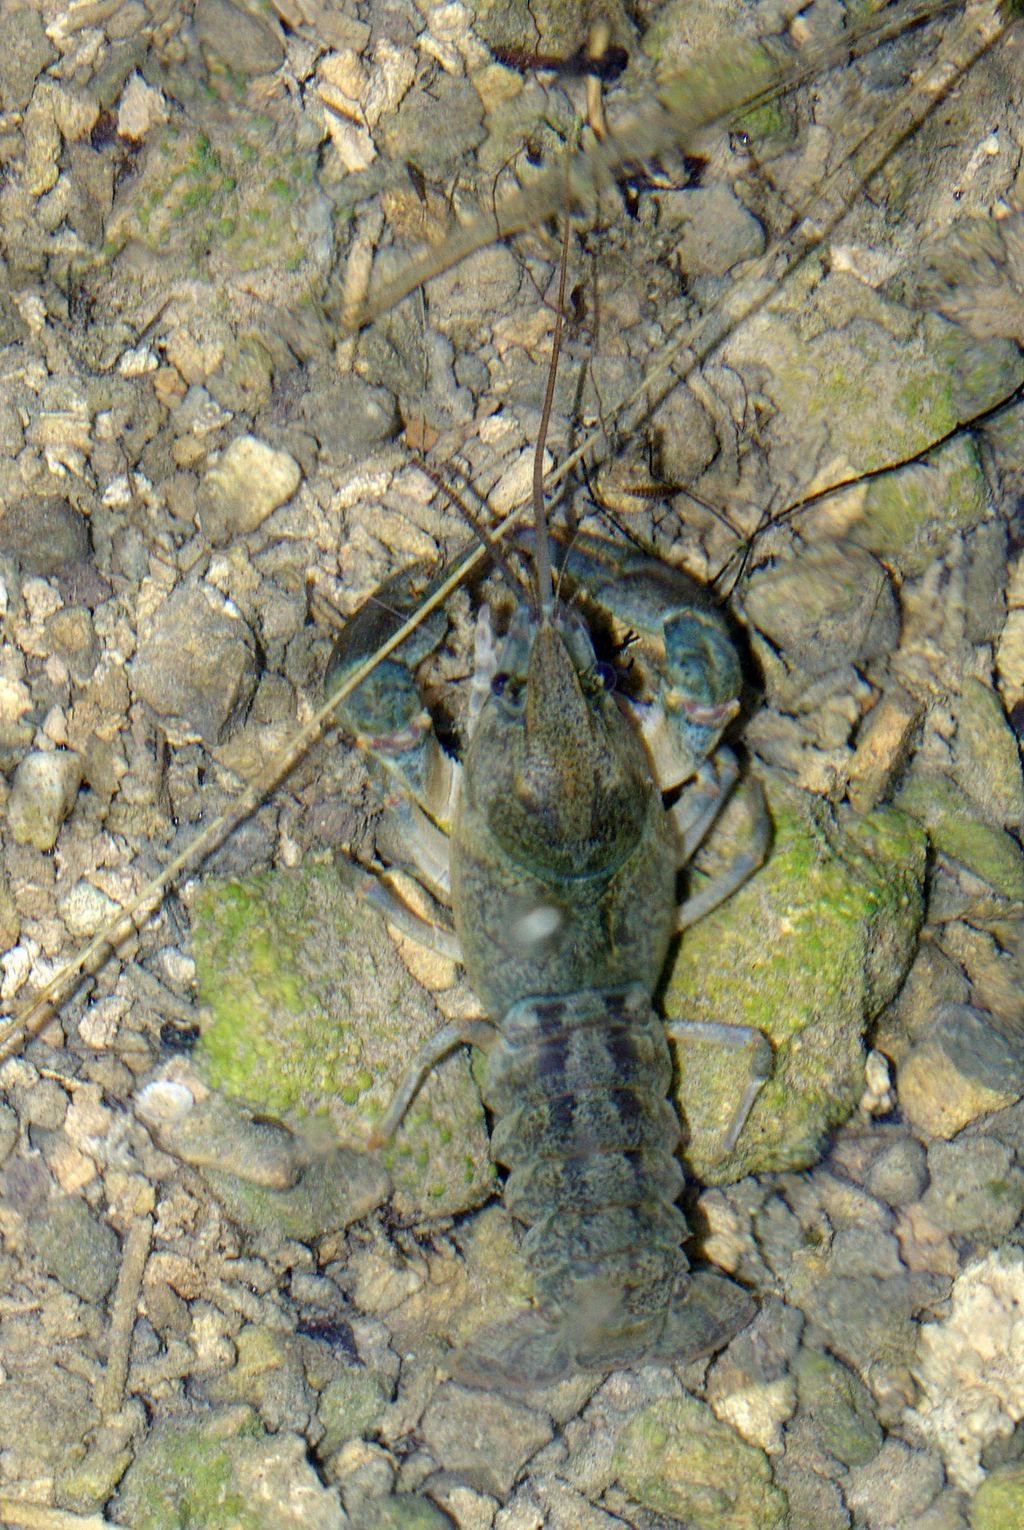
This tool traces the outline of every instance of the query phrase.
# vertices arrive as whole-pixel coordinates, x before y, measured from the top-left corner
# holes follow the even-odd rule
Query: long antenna
[[[538,606],[542,622],[549,620],[553,610],[553,591],[544,490],[544,453],[553,402],[562,332],[570,227],[568,210],[563,218],[563,232],[555,323],[547,382],[534,456],[532,492],[536,541],[535,558]]]

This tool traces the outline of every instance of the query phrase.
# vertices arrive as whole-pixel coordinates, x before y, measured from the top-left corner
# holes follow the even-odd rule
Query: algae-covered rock
[[[677,1043],[679,1074],[676,1098],[688,1128],[687,1161],[703,1181],[720,1184],[759,1171],[803,1167],[817,1159],[823,1135],[847,1116],[863,1090],[864,1026],[896,992],[908,966],[922,918],[925,837],[910,817],[887,807],[837,824],[820,804],[775,783],[769,790],[775,840],[767,865],[720,908],[686,932],[669,977],[665,999],[666,1016],[753,1026],[769,1038],[775,1051],[771,1076],[759,1093],[734,1151],[723,1156],[722,1145],[749,1077],[749,1054],[716,1041],[683,1040]]]
[[[970,1005],[945,1002],[935,1007],[925,1028],[899,1063],[898,1087],[901,1110],[912,1127],[922,1135],[953,1138],[969,1121],[1009,1106],[1024,1094],[1024,1052],[1016,1025],[1001,1025],[991,1014]]]
[[[200,1530],[297,1530],[315,1523],[319,1530],[340,1530],[348,1523],[334,1491],[324,1487],[306,1458],[307,1444],[300,1435],[282,1432],[269,1436],[248,1408],[230,1407],[185,1419],[160,1419],[147,1435],[122,1483],[114,1511],[115,1523],[132,1526],[132,1530],[166,1530],[170,1522]]]
[[[922,573],[942,552],[955,532],[965,531],[979,523],[987,514],[988,492],[975,447],[967,437],[957,437],[929,455],[926,461],[910,463],[892,472],[880,474],[866,486],[861,512],[850,532],[850,537],[907,576]]]
[[[241,93],[234,98],[198,93],[187,102],[187,113],[167,122],[149,136],[136,172],[119,192],[105,230],[106,252],[119,257],[118,270],[128,278],[203,281],[225,303],[269,302],[281,306],[300,302],[325,281],[332,250],[330,206],[316,182],[318,134],[299,112],[279,103],[273,117],[258,109]]]
[[[874,1458],[881,1447],[883,1439],[882,1430],[873,1412],[870,1393],[856,1375],[839,1361],[824,1351],[804,1348],[799,1354],[796,1368],[800,1412],[807,1414],[815,1437],[826,1451],[847,1467],[864,1464]]]
[[[970,1503],[969,1518],[971,1530],[1016,1530],[1024,1521],[1024,1463],[1016,1462],[997,1467],[978,1488]]]
[[[318,1123],[347,1148],[362,1150],[419,1048],[443,1024],[428,995],[401,963],[380,919],[331,867],[313,867],[209,884],[195,907],[193,937],[200,994],[211,1015],[196,1055],[210,1084],[251,1107],[309,1131]],[[482,1109],[464,1050],[433,1069],[382,1156],[391,1172],[398,1209],[447,1214],[481,1203],[492,1187]]]
[[[993,822],[1004,827],[1019,827],[1024,821],[1024,778],[1019,747],[994,690],[978,679],[966,677],[956,702],[957,730],[955,774],[959,783]]]
[[[728,1425],[719,1422],[709,1407],[691,1396],[660,1399],[641,1409],[628,1423],[616,1446],[614,1466],[621,1484],[631,1498],[651,1511],[709,1530],[782,1530],[787,1522],[786,1496],[774,1485],[769,1460],[761,1450],[744,1442]]]
[[[876,658],[893,650],[898,640],[900,623],[897,599],[887,571],[870,553],[849,542],[837,541],[795,558],[757,570],[746,584],[743,595],[743,612],[752,624],[751,640],[772,703],[793,706],[812,680]]]
[[[1002,338],[976,339],[938,315],[905,307],[842,271],[825,274],[812,260],[786,283],[784,291],[730,337],[721,350],[723,362],[753,378],[772,406],[757,435],[767,459],[766,485],[783,486],[792,499],[808,489],[903,463],[950,435],[965,419],[1008,395],[1024,376],[1024,361],[1018,347]],[[987,492],[973,445],[958,438],[922,462],[852,487],[830,501],[829,514],[834,527],[906,574],[922,572],[954,531],[972,526],[986,514]]]
[[[1013,837],[984,818],[970,797],[952,781],[938,773],[915,773],[895,799],[901,809],[923,822],[936,849],[966,867],[1003,897],[1016,901],[1024,901],[1024,852]]]
[[[321,1460],[325,1460],[340,1449],[345,1442],[368,1434],[374,1429],[388,1403],[388,1397],[380,1379],[366,1368],[351,1366],[343,1369],[331,1380],[320,1395],[318,1407],[318,1418],[324,1433],[317,1446],[317,1453]]]

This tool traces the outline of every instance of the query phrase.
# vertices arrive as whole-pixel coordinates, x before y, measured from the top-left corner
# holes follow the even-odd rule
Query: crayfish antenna
[[[552,407],[562,335],[570,225],[567,213],[564,218],[555,322],[547,382],[534,456],[532,490],[535,533],[535,569],[538,612],[542,624],[550,621],[554,606],[554,600],[544,488],[544,454]]]

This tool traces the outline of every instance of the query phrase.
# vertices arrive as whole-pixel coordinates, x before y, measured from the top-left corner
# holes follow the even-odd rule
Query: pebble
[[[309,368],[310,386],[301,403],[301,414],[306,427],[318,442],[321,453],[329,462],[344,463],[365,457],[373,447],[394,436],[398,423],[394,398],[386,389],[374,386],[357,376],[341,376],[333,365],[314,361]]]
[[[552,1425],[547,1416],[501,1396],[488,1395],[486,1408],[481,1407],[480,1392],[452,1382],[443,1384],[434,1395],[421,1421],[420,1434],[432,1455],[479,1492],[506,1498],[523,1464],[553,1437]]]
[[[906,1135],[885,1148],[872,1165],[868,1174],[866,1184],[870,1192],[880,1200],[893,1207],[906,1206],[919,1198],[927,1183],[927,1162],[925,1148],[914,1138]]]
[[[258,681],[254,639],[247,625],[217,591],[202,583],[186,583],[174,591],[155,613],[151,631],[140,643],[129,670],[132,688],[174,730],[178,742],[198,738],[209,744],[222,743],[250,702]]]
[[[78,754],[68,750],[34,751],[25,756],[15,771],[8,807],[8,821],[12,835],[18,843],[30,845],[41,852],[54,848],[61,825],[73,808],[82,777],[82,761]]]
[[[882,1447],[883,1433],[874,1414],[870,1393],[853,1371],[823,1350],[802,1348],[797,1358],[795,1372],[801,1419],[811,1430],[820,1448],[848,1468],[869,1463]]]
[[[856,746],[848,767],[848,797],[855,810],[863,812],[875,807],[887,796],[896,776],[906,762],[923,708],[921,704],[900,687],[889,687],[868,714],[857,734]]]
[[[947,1316],[921,1327],[914,1369],[920,1395],[909,1419],[941,1450],[950,1480],[967,1491],[977,1487],[984,1475],[980,1457],[991,1443],[1009,1437],[1024,1415],[1024,1249],[1005,1245],[968,1264],[954,1282]]]
[[[17,1337],[9,1331],[17,1328],[17,1320],[5,1316],[8,1344],[4,1358],[6,1378],[0,1389],[0,1437],[4,1442],[5,1481],[52,1479],[81,1449],[83,1437],[98,1425],[90,1382],[51,1360],[43,1333],[37,1328],[21,1339],[35,1342],[32,1354],[27,1357],[18,1354]]]
[[[389,1401],[383,1382],[370,1371],[362,1367],[346,1366],[324,1388],[319,1397],[318,1416],[323,1435],[317,1446],[317,1453],[322,1461],[335,1454],[346,1441],[373,1433]]]
[[[973,1119],[1012,1104],[1024,1091],[1024,1048],[1012,1028],[998,1028],[990,1014],[964,1003],[947,1002],[936,1007],[899,1069],[898,1090],[900,1105],[912,1127],[923,1135],[950,1139]]]
[[[796,1385],[790,1369],[799,1341],[802,1319],[798,1312],[779,1303],[768,1303],[749,1328],[739,1335],[715,1362],[708,1378],[707,1398],[719,1420],[730,1423],[745,1440],[771,1453],[780,1453],[783,1447],[782,1427],[796,1409]]]
[[[284,44],[280,26],[269,11],[235,4],[230,0],[197,0],[194,13],[194,26],[201,45],[235,73],[246,76],[256,76],[272,73],[284,60]]]
[[[57,573],[65,564],[83,562],[91,555],[87,521],[65,498],[52,496],[15,498],[5,506],[0,521],[0,551],[18,560],[27,572],[44,577]]]
[[[1024,1210],[1024,1171],[1014,1166],[1014,1155],[1007,1145],[991,1137],[962,1136],[953,1142],[933,1141],[928,1148],[928,1168],[931,1182],[921,1201],[922,1211],[934,1225],[951,1234],[994,1241],[1006,1237]]]
[[[752,577],[743,597],[744,611],[758,633],[763,635],[789,671],[797,671],[804,683],[852,664],[864,663],[892,650],[899,636],[900,618],[895,593],[887,570],[870,553],[850,543],[841,542],[758,571]],[[764,644],[754,644],[759,657]]]
[[[63,660],[75,682],[80,685],[86,684],[93,672],[99,659],[101,650],[90,611],[83,605],[65,607],[51,615],[46,622],[46,639],[48,647]]]
[[[234,439],[202,479],[198,495],[198,514],[201,528],[210,542],[219,544],[256,530],[273,511],[292,497],[301,481],[301,470],[294,458],[251,435],[243,435]]]
[[[132,140],[141,141],[153,125],[166,120],[168,115],[165,97],[159,89],[149,86],[137,70],[132,72],[125,85],[117,105],[118,134]]]
[[[25,1238],[30,1249],[46,1270],[67,1290],[91,1303],[101,1302],[113,1286],[119,1266],[119,1247],[116,1235],[109,1225],[95,1217],[82,1197],[71,1196],[50,1201],[28,1220]]]
[[[745,1442],[727,1425],[720,1422],[708,1406],[689,1395],[655,1401],[640,1409],[630,1420],[621,1434],[614,1456],[616,1473],[629,1498],[656,1514],[687,1523],[699,1523],[703,1530],[783,1530],[788,1522],[786,1496],[774,1485],[767,1455]]]
[[[938,773],[915,770],[896,798],[896,805],[920,820],[925,826],[936,849],[966,867],[1004,897],[1024,902],[1024,851],[1013,837],[987,820],[963,789],[947,777]]]
[[[17,1142],[19,1133],[19,1124],[17,1115],[8,1105],[0,1103],[0,1165],[6,1162]]]
[[[943,1486],[944,1476],[942,1464],[937,1455],[911,1449],[899,1439],[888,1438],[869,1464],[852,1467],[844,1485],[847,1504],[869,1530],[905,1530],[928,1508]]]
[[[334,1488],[325,1487],[308,1459],[308,1444],[302,1435],[286,1430],[268,1435],[252,1409],[238,1404],[207,1409],[184,1419],[158,1416],[145,1436],[119,1488],[113,1511],[115,1523],[143,1526],[166,1525],[169,1490],[173,1493],[175,1515],[184,1523],[199,1525],[244,1523],[247,1530],[306,1530],[313,1524],[320,1530],[342,1530],[349,1525]]]
[[[45,31],[41,13],[31,5],[19,6],[13,5],[0,11],[0,114],[23,111],[29,104],[37,76],[58,57]]]
[[[673,254],[684,277],[699,275],[723,276],[737,263],[761,253],[765,244],[764,228],[725,184],[719,182],[711,186],[690,188],[682,201],[685,205],[685,220],[680,230]]]
[[[954,707],[957,723],[957,734],[954,746],[954,774],[957,781],[991,820],[1005,828],[1018,828],[1024,820],[1024,775],[1019,747],[1007,721],[996,693],[982,681],[966,678]]]
[[[235,1363],[226,1373],[212,1378],[207,1384],[208,1395],[214,1403],[243,1402],[253,1406],[267,1427],[276,1431],[284,1428],[307,1429],[314,1409],[313,1399],[303,1372],[301,1345],[293,1335],[262,1323],[248,1323],[234,1337]]]

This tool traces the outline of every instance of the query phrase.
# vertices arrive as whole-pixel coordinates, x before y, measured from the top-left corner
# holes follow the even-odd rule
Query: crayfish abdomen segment
[[[509,1209],[530,1227],[524,1245],[535,1275],[537,1299],[557,1324],[562,1317],[573,1331],[575,1348],[592,1362],[641,1355],[657,1347],[676,1287],[688,1268],[680,1245],[688,1232],[684,1217],[674,1204],[682,1185],[682,1173],[672,1154],[679,1140],[679,1121],[666,1096],[672,1072],[664,1029],[642,987],[623,990],[520,1000],[502,1019],[499,1038],[488,1055],[483,1094],[497,1119],[492,1138],[492,1155],[510,1169],[505,1198]]]

